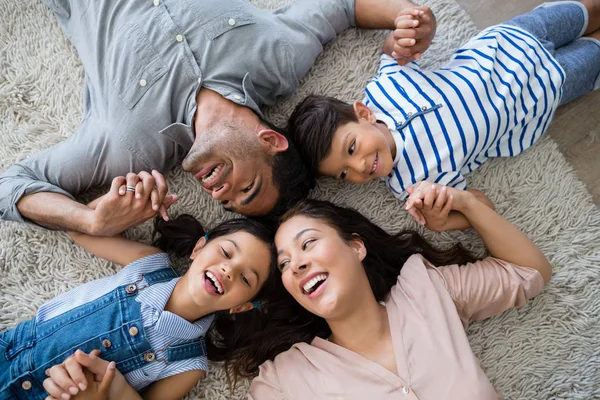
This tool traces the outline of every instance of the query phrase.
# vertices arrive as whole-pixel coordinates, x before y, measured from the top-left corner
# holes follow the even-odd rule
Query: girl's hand
[[[440,231],[454,228],[447,226],[450,211],[460,211],[477,198],[470,192],[456,189],[452,187],[444,186],[426,181],[422,181],[412,187],[407,189],[409,196],[406,202],[405,208],[414,219],[419,223],[426,226],[430,229]]]
[[[80,392],[71,399],[76,400],[109,400],[109,392],[111,385],[116,373],[116,365],[114,362],[110,362],[107,366],[103,377],[100,382],[96,382],[93,374],[87,369],[83,370],[87,380],[88,386],[87,390]]]
[[[46,390],[50,395],[49,399],[54,398],[66,400],[82,391],[86,390],[88,386],[88,381],[83,371],[83,366],[78,362],[73,354],[66,359],[62,364],[55,365],[48,370],[47,375],[50,377],[44,380],[43,385]],[[90,353],[96,356],[100,354],[100,350],[94,350]]]

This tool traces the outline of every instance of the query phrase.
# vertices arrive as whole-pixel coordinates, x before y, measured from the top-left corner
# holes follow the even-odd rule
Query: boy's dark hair
[[[333,136],[336,130],[346,123],[358,121],[352,105],[331,97],[313,95],[309,95],[296,107],[289,119],[287,130],[289,135],[296,144],[302,157],[314,175],[318,175],[318,167],[320,162],[330,153]]]
[[[294,143],[285,130],[278,127],[268,121],[261,119],[263,124],[271,129],[284,135],[288,140],[288,148],[286,151],[277,153],[271,159],[273,185],[277,188],[279,196],[277,201],[274,207],[269,214],[258,218],[261,222],[271,226],[277,223],[278,219],[289,209],[299,201],[307,197],[310,191],[315,185],[315,178],[303,160]]]

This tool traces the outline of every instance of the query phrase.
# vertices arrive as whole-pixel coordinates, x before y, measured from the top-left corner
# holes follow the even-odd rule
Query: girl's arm
[[[145,400],[179,400],[195,387],[198,382],[206,375],[205,371],[199,370],[191,370],[162,379],[154,383],[146,390],[142,394],[142,398]]]
[[[154,246],[127,239],[120,235],[109,237],[91,236],[86,234],[75,232],[67,232],[73,241],[81,246],[89,252],[97,256],[120,265],[124,266],[134,261],[152,254],[161,253],[162,251]]]

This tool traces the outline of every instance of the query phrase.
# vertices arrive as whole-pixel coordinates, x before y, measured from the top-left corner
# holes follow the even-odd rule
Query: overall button
[[[21,385],[24,390],[30,390],[32,386],[31,382],[29,381],[25,381],[21,383],[23,384]]]
[[[406,395],[410,393],[410,389],[408,387],[404,386],[401,389],[402,394]]]
[[[422,106],[421,109],[423,111],[425,111],[429,108],[426,106]]]
[[[103,340],[102,341],[102,346],[105,348],[110,348],[112,346],[112,342],[110,340],[106,339],[105,339]]]
[[[231,26],[234,26],[236,24],[236,20],[232,18],[228,20],[228,24]]]
[[[132,336],[136,336],[139,332],[138,328],[134,326],[133,325],[130,329],[129,327],[129,334]]]
[[[145,79],[141,79],[139,83],[139,84],[141,87],[145,87],[147,85],[147,81]]]
[[[134,284],[129,284],[131,285],[127,285],[126,289],[125,289],[128,294],[132,294],[133,293],[137,290],[137,286]]]
[[[183,36],[180,34],[179,33],[176,37],[176,39],[178,42],[182,42],[183,40]]]
[[[151,352],[148,352],[144,354],[144,361],[149,362],[155,361],[156,357],[155,353]]]
[[[160,2],[160,0],[154,0],[153,3],[153,4],[155,7],[159,6]]]

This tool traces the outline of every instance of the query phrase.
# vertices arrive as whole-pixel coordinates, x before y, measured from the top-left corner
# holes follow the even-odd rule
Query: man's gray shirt
[[[44,0],[77,50],[85,69],[83,116],[77,131],[64,142],[15,164],[0,176],[0,220],[24,221],[16,206],[21,196],[41,192],[55,192],[71,197],[96,186],[109,184],[114,177],[132,172],[157,170],[166,173],[185,157],[193,144],[194,136],[190,126],[196,109],[196,96],[201,87],[213,90],[230,100],[250,108],[260,115],[260,106],[273,104],[278,97],[292,93],[322,50],[323,45],[354,24],[354,0],[301,0],[273,11],[262,10],[243,0]]]

